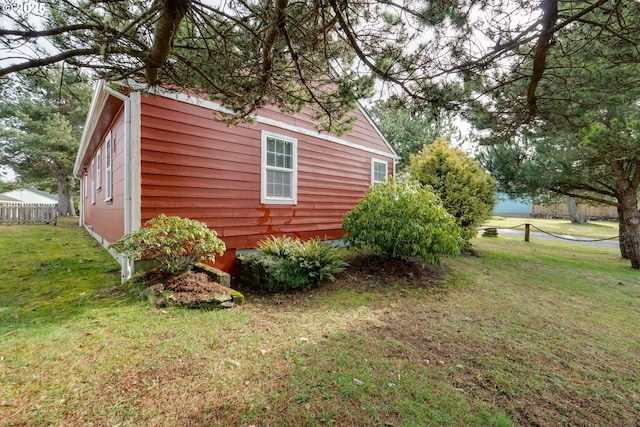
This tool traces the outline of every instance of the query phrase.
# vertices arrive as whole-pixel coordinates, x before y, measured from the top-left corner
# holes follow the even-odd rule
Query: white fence
[[[57,204],[42,204],[24,203],[0,202],[0,223],[20,223],[24,224],[47,223],[45,224],[51,223],[55,224],[57,220]]]

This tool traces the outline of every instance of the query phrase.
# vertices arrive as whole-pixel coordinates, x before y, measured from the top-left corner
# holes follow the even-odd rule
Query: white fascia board
[[[74,175],[79,178],[83,177],[81,169],[83,156],[88,147],[90,137],[97,124],[98,117],[106,101],[106,97],[102,96],[103,92],[103,81],[99,81],[94,90],[90,107],[85,123],[79,147],[74,165]]]
[[[94,91],[91,104],[84,127],[74,166],[74,175],[80,179],[82,176],[82,160],[85,154],[102,112],[109,96],[113,96],[125,101],[129,98],[128,97],[108,87],[102,79],[97,84]]]
[[[385,143],[390,149],[392,153],[361,145],[336,136],[297,126],[269,118],[257,115],[252,115],[248,118],[255,122],[287,130],[300,134],[336,143],[380,156],[396,159],[399,157],[387,141],[382,135],[366,113],[365,116],[372,124]],[[148,90],[148,93],[179,101],[209,109],[218,112],[231,115],[236,115],[236,112],[213,101],[207,100],[183,93],[179,93],[157,87],[150,88],[140,84],[130,82],[130,87],[142,90]]]
[[[362,104],[358,101],[356,101],[358,107],[361,112],[372,126],[377,133],[385,143],[389,149],[393,152],[394,156],[394,160],[400,159],[400,157],[397,153],[393,147],[382,133],[367,111]],[[395,169],[394,174],[395,176]]]

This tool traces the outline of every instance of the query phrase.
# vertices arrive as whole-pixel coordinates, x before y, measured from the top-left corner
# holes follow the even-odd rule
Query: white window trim
[[[289,204],[293,205],[297,204],[297,187],[298,161],[297,159],[298,143],[297,139],[287,136],[266,131],[262,131],[261,138],[261,204]],[[276,170],[280,170],[282,169],[269,167],[267,165],[266,153],[267,149],[267,138],[270,137],[293,143],[293,162],[291,186],[292,193],[290,198],[270,197],[267,196],[267,171],[271,169]]]
[[[102,146],[101,148],[100,146],[96,152],[95,160],[96,168],[96,179],[95,183],[96,191],[100,192],[102,188]]]
[[[384,164],[385,168],[385,178],[389,176],[389,173],[388,162],[385,160],[375,158],[371,158],[371,183],[372,185],[379,182],[383,182],[381,181],[375,181],[375,168],[376,164]]]
[[[110,131],[105,138],[104,146],[105,158],[105,170],[104,168],[105,176],[104,180],[105,182],[105,201],[109,202],[112,201],[113,174],[112,172],[113,168],[113,161],[112,138],[112,134]]]

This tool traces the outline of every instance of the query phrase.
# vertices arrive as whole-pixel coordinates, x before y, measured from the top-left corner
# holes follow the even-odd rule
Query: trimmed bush
[[[419,154],[410,156],[409,172],[413,178],[417,180],[423,185],[428,185],[440,198],[447,211],[456,218],[456,222],[461,228],[462,237],[467,244],[477,233],[477,228],[480,224],[491,216],[496,200],[496,187],[495,180],[482,168],[478,162],[459,149],[451,147],[446,139],[440,138],[431,144],[424,147]]]
[[[358,248],[366,248],[382,258],[401,259],[416,257],[428,262],[438,264],[440,260],[439,255],[443,254],[458,255],[463,242],[460,235],[460,228],[456,225],[455,218],[447,212],[436,195],[427,187],[422,187],[417,181],[405,179],[391,179],[385,183],[378,183],[370,187],[366,195],[355,208],[343,217],[342,226],[347,233],[344,240],[348,245]]]
[[[305,242],[288,237],[271,237],[258,243],[258,249],[256,253],[238,257],[239,266],[238,274],[241,281],[253,287],[273,292],[284,292],[288,290],[310,288],[316,286],[321,282],[327,280],[331,281],[336,279],[334,275],[344,270],[348,264],[343,260],[345,252],[343,248],[338,248],[325,241],[318,239],[311,239]]]
[[[217,237],[217,233],[207,227],[204,223],[192,219],[162,215],[147,221],[144,227],[136,231],[123,236],[120,240],[111,244],[110,248],[119,253],[123,253],[138,260],[143,259],[157,262],[161,269],[169,275],[175,275],[190,270],[197,262],[214,262],[216,254],[221,256],[226,249],[224,242]]]

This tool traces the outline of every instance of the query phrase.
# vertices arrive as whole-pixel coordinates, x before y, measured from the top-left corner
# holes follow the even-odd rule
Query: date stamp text
[[[9,15],[36,15],[43,16],[46,10],[45,4],[37,1],[32,0],[24,1],[0,0],[0,14]]]

